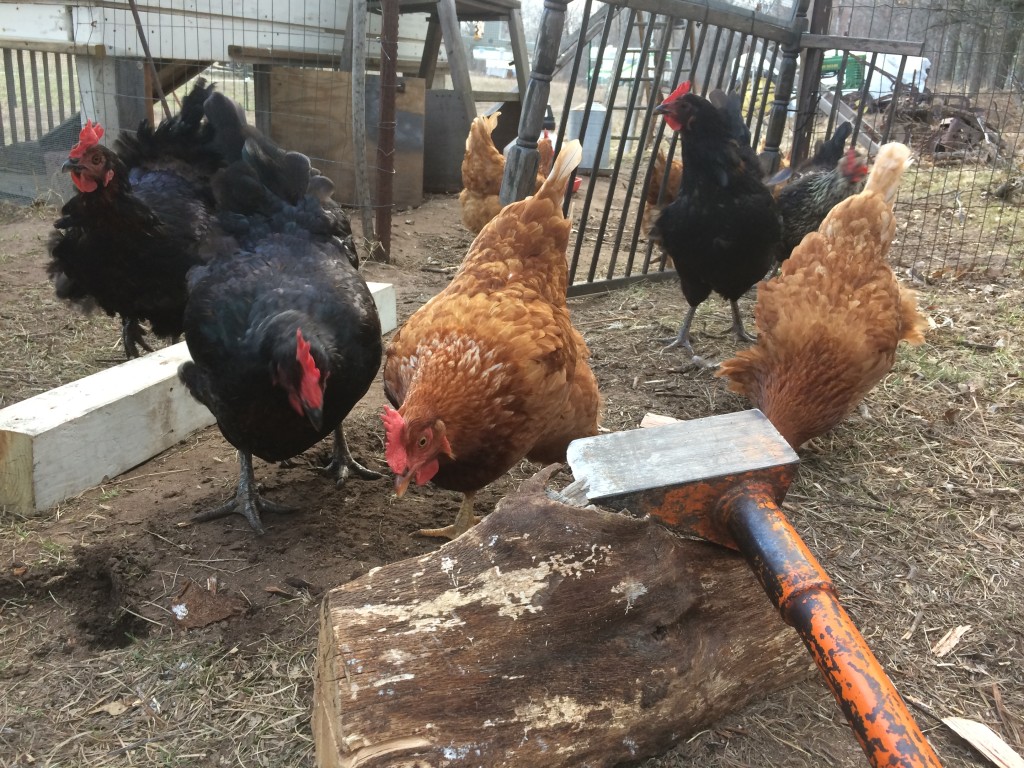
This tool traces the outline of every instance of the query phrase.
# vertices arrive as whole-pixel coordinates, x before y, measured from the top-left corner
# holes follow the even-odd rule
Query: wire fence
[[[834,0],[809,9],[810,32],[836,44],[800,51],[795,89],[787,102],[778,158],[793,160],[842,121],[851,119],[862,148],[889,139],[910,143],[918,159],[899,193],[900,229],[891,254],[896,263],[932,279],[977,271],[997,273],[1024,269],[1024,244],[1020,214],[1024,201],[1024,5],[1006,0],[912,0],[895,4],[874,0]],[[703,92],[716,87],[741,91],[755,145],[766,148],[783,56],[783,35],[764,30],[792,28],[801,5],[790,0],[759,4],[755,18],[768,20],[756,30],[715,17],[698,3],[668,4],[677,15],[649,13],[622,2],[575,1],[580,28],[566,37],[562,65],[551,88],[558,129],[568,138],[581,136],[598,165],[584,194],[573,264],[575,282],[601,283],[657,273],[667,266],[646,238],[651,206],[647,196],[659,152],[676,159],[679,151],[650,110],[681,79],[695,79]],[[243,106],[254,123],[291,148],[306,152],[342,189],[357,166],[350,145],[334,136],[352,123],[344,82],[346,6],[245,1],[189,10],[173,0],[156,0],[144,9],[143,23],[172,112],[178,95],[200,73]],[[80,129],[82,111],[125,129],[161,116],[148,67],[142,66],[139,35],[126,6],[116,2],[100,7],[77,7],[54,21],[75,43],[0,48],[0,200],[58,202],[73,192],[60,168]],[[407,145],[399,192],[415,194],[398,204],[415,204],[432,180],[423,177],[424,129],[423,107],[410,106]],[[427,35],[425,15],[404,14],[400,24],[399,67],[414,90]],[[913,56],[860,49],[863,39],[920,43]],[[366,51],[371,71],[379,51],[371,24]],[[119,66],[96,69],[101,47]],[[738,0],[733,9],[749,16],[752,7]],[[441,76],[432,87],[444,90],[448,82]]]

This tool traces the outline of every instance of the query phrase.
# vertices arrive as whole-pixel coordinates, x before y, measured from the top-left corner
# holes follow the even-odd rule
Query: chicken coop
[[[553,45],[553,71],[542,73],[558,138],[583,137],[588,182],[578,193],[574,209],[580,221],[570,253],[574,292],[659,276],[666,266],[646,235],[653,211],[670,194],[658,165],[679,159],[675,139],[652,108],[682,80],[692,79],[702,94],[715,88],[742,93],[745,118],[768,173],[801,161],[842,123],[853,124],[853,142],[869,156],[886,139],[909,141],[919,157],[912,184],[900,193],[915,223],[893,248],[901,267],[939,274],[1020,266],[1018,217],[1022,196],[1021,144],[1024,14],[995,2],[976,8],[915,2],[892,8],[869,2],[666,2],[656,4],[579,0],[567,6],[564,28]],[[501,108],[503,115],[495,140],[502,146],[535,119],[519,120],[542,33],[539,5],[530,8],[530,35],[518,0],[440,3],[403,1],[393,43],[398,80],[385,89],[396,108],[394,167],[407,180],[382,201],[375,196],[383,44],[381,8],[347,3],[243,3],[203,7],[166,2],[28,6],[0,4],[0,44],[4,73],[0,103],[0,195],[15,201],[65,198],[71,190],[58,168],[85,115],[114,130],[164,115],[190,80],[202,71],[248,110],[253,123],[310,155],[335,182],[343,203],[361,209],[417,205],[427,191],[457,191],[463,139],[473,115]],[[364,121],[354,119],[352,92],[363,92]],[[353,43],[352,24],[367,32]]]

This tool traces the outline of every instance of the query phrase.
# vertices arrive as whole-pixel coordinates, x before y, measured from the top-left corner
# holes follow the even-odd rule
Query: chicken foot
[[[140,357],[139,347],[148,352],[153,352],[153,349],[144,338],[144,332],[141,327],[138,320],[126,318],[122,317],[122,342],[126,358],[131,359]]]
[[[692,362],[697,366],[703,368],[713,368],[717,366],[717,363],[711,363],[695,353],[690,342],[690,328],[696,312],[697,306],[691,306],[685,318],[678,334],[674,339],[669,340],[669,344],[662,349],[663,353],[671,349],[678,348],[683,348],[691,357]]]
[[[295,507],[275,503],[261,497],[255,481],[251,454],[239,450],[240,469],[239,480],[235,497],[220,506],[192,517],[192,522],[204,522],[237,514],[244,516],[256,534],[263,535],[265,531],[259,513],[288,513],[296,511]]]
[[[453,524],[442,528],[428,529],[419,529],[418,534],[422,536],[454,539],[467,531],[479,522],[482,518],[473,514],[473,500],[476,493],[466,492]]]
[[[339,424],[334,433],[334,451],[332,460],[324,469],[325,473],[335,478],[337,488],[342,487],[351,473],[363,479],[371,480],[383,478],[382,474],[367,468],[358,463],[352,456],[344,435],[343,424]]]
[[[744,327],[741,316],[737,300],[730,300],[730,304],[733,318],[733,324],[731,329],[738,341],[756,342],[756,338],[747,332]]]

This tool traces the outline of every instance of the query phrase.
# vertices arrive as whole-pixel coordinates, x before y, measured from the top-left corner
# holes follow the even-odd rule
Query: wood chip
[[[964,635],[972,628],[971,625],[961,625],[948,631],[932,648],[931,651],[935,656],[941,658],[947,655],[957,646]]]
[[[1001,768],[1024,768],[1024,759],[1016,752],[997,734],[985,724],[965,718],[953,717],[943,717],[942,722],[968,742],[981,754],[995,765]]]

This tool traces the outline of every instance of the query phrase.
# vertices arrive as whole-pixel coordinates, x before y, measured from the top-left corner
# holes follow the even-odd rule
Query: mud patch
[[[137,605],[136,586],[151,570],[135,553],[109,545],[99,545],[94,547],[75,547],[74,554],[76,565],[72,567],[54,592],[60,598],[73,604],[75,625],[80,633],[80,641],[86,646],[97,649],[123,648],[148,635],[152,625],[140,615]]]

